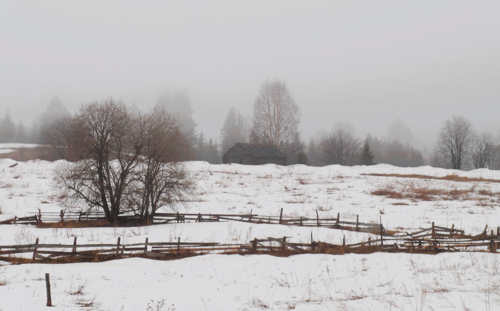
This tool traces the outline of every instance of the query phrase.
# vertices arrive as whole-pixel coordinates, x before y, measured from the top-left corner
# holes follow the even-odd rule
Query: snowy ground
[[[304,255],[280,258],[263,255],[242,256],[232,255],[209,255],[173,261],[130,259],[98,263],[54,265],[45,264],[15,265],[0,262],[0,310],[42,310],[45,304],[44,273],[51,273],[55,310],[146,310],[151,299],[155,302],[165,299],[163,310],[340,310],[486,310],[500,309],[500,283],[498,255],[483,253],[461,253],[433,255],[388,254],[377,253],[368,255]],[[361,222],[382,222],[387,229],[415,230],[431,223],[463,229],[469,234],[481,233],[486,225],[493,229],[500,225],[498,209],[500,197],[500,172],[485,170],[463,172],[426,167],[416,168],[398,168],[386,165],[367,167],[333,167],[315,168],[298,165],[287,167],[273,166],[210,165],[202,162],[189,163],[189,169],[197,185],[191,201],[177,207],[180,212],[223,213],[250,213],[263,215],[278,215],[282,207],[285,215],[315,217],[317,209],[321,217],[341,215],[341,219],[354,220],[358,214]],[[41,243],[70,243],[76,235],[79,243],[94,242],[116,242],[117,237],[122,237],[122,243],[144,242],[147,236],[150,242],[175,240],[178,236],[183,241],[244,243],[254,238],[291,236],[291,242],[310,242],[311,231],[315,240],[336,243],[345,235],[347,243],[366,241],[370,234],[322,228],[308,228],[228,222],[216,223],[158,225],[149,227],[40,229],[25,225],[0,225],[0,245],[31,243],[38,237]],[[53,182],[53,170],[59,163],[40,161],[19,162],[16,167],[8,167],[18,162],[0,158],[0,220],[25,216],[39,210],[57,212],[66,208],[58,198],[59,193]],[[490,179],[494,181],[454,181],[437,179],[376,176],[366,174],[426,175],[432,177],[443,177],[454,174],[462,177]],[[384,191],[403,194],[396,198],[371,194]]]
[[[13,152],[17,149],[22,148],[34,148],[40,146],[36,144],[27,144],[11,143],[9,144],[3,143],[1,144],[0,145],[0,154],[5,153],[9,153]]]

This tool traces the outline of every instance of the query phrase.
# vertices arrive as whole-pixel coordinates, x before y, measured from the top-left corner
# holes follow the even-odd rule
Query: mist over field
[[[500,66],[500,42],[498,38],[500,4],[492,1],[428,1],[408,4],[396,1],[354,3],[341,1],[305,3],[285,1],[241,3],[219,2],[160,2],[137,3],[130,1],[107,3],[92,1],[80,3],[62,1],[2,2],[0,8],[0,117],[9,111],[15,123],[22,121],[26,127],[44,112],[55,94],[72,114],[81,104],[112,97],[145,112],[155,106],[163,91],[185,90],[190,100],[197,132],[203,131],[207,138],[219,139],[221,128],[230,107],[251,118],[255,100],[264,81],[278,79],[285,82],[301,113],[299,129],[302,140],[306,143],[320,131],[330,131],[337,122],[350,122],[357,138],[364,139],[368,133],[383,140],[388,137],[388,128],[398,119],[411,130],[414,137],[413,145],[424,153],[432,150],[442,123],[454,115],[463,115],[479,129],[498,134]]]

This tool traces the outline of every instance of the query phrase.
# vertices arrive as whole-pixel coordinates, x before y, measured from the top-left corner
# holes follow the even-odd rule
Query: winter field
[[[29,264],[15,265],[0,261],[0,310],[300,310],[500,310],[500,280],[498,255],[484,252],[460,252],[434,255],[397,253],[330,255],[309,254],[286,257],[275,257],[267,255],[207,255],[169,261],[134,258],[101,262],[70,264]],[[469,234],[480,234],[485,228],[494,229],[500,225],[500,171],[478,170],[466,172],[423,167],[417,168],[399,168],[387,165],[346,167],[334,166],[318,168],[299,165],[286,167],[274,166],[211,165],[203,162],[188,163],[190,173],[196,184],[195,192],[189,200],[176,207],[176,211],[190,213],[250,213],[262,216],[278,216],[281,208],[285,216],[307,216],[336,217],[339,212],[342,219],[354,221],[357,214],[362,222],[382,223],[387,230],[411,231],[429,227],[432,222],[439,226],[460,228]],[[255,238],[287,237],[294,242],[308,243],[312,234],[315,240],[338,244],[345,237],[347,243],[366,241],[372,234],[332,229],[235,222],[214,223],[181,223],[138,227],[73,228],[39,228],[29,225],[0,225],[0,245],[34,243],[37,237],[41,243],[72,243],[74,236],[81,243],[115,243],[118,236],[125,243],[144,242],[146,236],[151,242],[176,240],[200,242],[245,243]],[[0,159],[0,221],[11,218],[29,216],[36,212],[57,212],[66,208],[59,199],[60,193],[54,182],[54,170],[60,162],[31,161],[19,162],[9,159]],[[45,273],[51,274],[53,308],[45,307]]]

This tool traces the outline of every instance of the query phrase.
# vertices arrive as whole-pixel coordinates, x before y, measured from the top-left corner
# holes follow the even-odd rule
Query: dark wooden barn
[[[223,163],[233,163],[253,165],[268,164],[286,165],[286,155],[277,148],[269,145],[254,144],[246,143],[236,143],[233,147],[228,150],[223,156]]]

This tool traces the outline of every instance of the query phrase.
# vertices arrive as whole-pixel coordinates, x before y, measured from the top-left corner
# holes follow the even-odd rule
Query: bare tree
[[[250,135],[250,139],[252,143],[268,144],[278,148],[289,157],[295,157],[304,147],[300,148],[298,142],[300,142],[298,128],[300,120],[300,111],[284,82],[278,80],[272,81],[267,80],[262,85],[259,94],[254,103],[253,123]]]
[[[144,140],[139,130],[138,122],[131,118],[127,109],[121,102],[115,102],[112,98],[101,102],[95,102],[82,106],[76,117],[84,130],[85,136],[83,140],[82,150],[85,159],[74,164],[66,164],[58,170],[58,180],[60,185],[67,190],[69,197],[85,203],[89,209],[99,209],[104,211],[107,220],[115,225],[118,221],[118,215],[125,210],[124,206],[130,206],[127,202],[129,187],[133,179],[133,173],[139,162]]]
[[[478,133],[474,134],[472,143],[471,154],[473,164],[475,168],[489,168],[492,162],[494,156],[495,148],[495,141],[492,134],[487,132],[484,132],[480,134]]]
[[[142,222],[150,223],[158,210],[167,206],[171,206],[182,199],[191,186],[184,164],[177,162],[185,157],[185,150],[189,148],[189,143],[185,138],[182,130],[182,126],[176,118],[162,107],[156,107],[147,115],[139,117],[144,139],[140,164],[135,171],[135,180],[134,189],[131,193],[130,201],[140,215]]]
[[[82,159],[83,153],[81,149],[85,135],[84,130],[80,123],[78,118],[75,118],[69,115],[65,115],[47,123],[41,124],[40,131],[40,139],[43,144],[46,144],[52,146],[52,157],[54,160],[61,159],[65,159],[69,161],[77,161]]]
[[[318,158],[323,165],[339,164],[342,165],[355,165],[358,161],[361,149],[361,142],[353,136],[351,132],[339,126],[338,128],[325,136],[320,143],[318,149]]]
[[[473,139],[473,128],[471,123],[462,116],[454,116],[450,119],[445,121],[440,131],[438,140],[435,147],[431,162],[433,165],[447,168],[458,169],[463,169],[464,165],[466,162],[470,153],[470,149]]]

